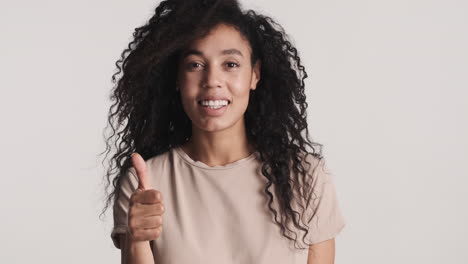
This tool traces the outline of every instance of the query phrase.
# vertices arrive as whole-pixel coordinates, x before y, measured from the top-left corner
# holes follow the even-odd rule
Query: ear
[[[256,86],[258,82],[260,79],[261,65],[261,61],[259,60],[257,60],[254,65],[253,68],[253,73],[251,81],[251,89],[254,90],[256,89]]]

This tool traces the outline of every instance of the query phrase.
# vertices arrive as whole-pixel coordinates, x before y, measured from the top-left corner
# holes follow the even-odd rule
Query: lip
[[[228,106],[231,102],[231,100],[229,98],[221,96],[206,96],[201,98],[196,101],[200,104],[201,101],[206,100],[227,100],[228,102]]]
[[[230,105],[231,104],[228,104],[224,106],[217,109],[212,109],[206,106],[204,106],[200,104],[198,104],[200,108],[202,113],[208,116],[216,117],[221,116],[222,116],[227,109]],[[218,99],[218,100],[222,100],[222,99]],[[224,100],[228,100],[226,99],[224,99]],[[211,100],[213,100],[212,98]]]

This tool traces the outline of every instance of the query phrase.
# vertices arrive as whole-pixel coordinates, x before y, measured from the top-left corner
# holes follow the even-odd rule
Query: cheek
[[[236,90],[238,90],[242,91],[250,88],[251,74],[249,70],[249,69],[244,68],[236,72],[233,72],[229,74],[227,74],[227,79],[231,86],[236,87]]]
[[[192,83],[197,82],[202,78],[202,74],[199,72],[193,72],[189,73],[185,73],[181,78],[186,84],[194,84]]]
[[[232,92],[234,97],[239,96],[243,97],[244,96],[248,95],[250,90],[250,81],[251,83],[250,75],[247,73],[243,73],[237,75],[231,76],[230,81],[231,92]]]
[[[182,105],[183,103],[184,108],[192,108],[196,105],[194,105],[195,99],[195,94],[191,94],[194,92],[190,91],[189,93],[188,89],[186,89],[187,87],[183,87],[185,88],[185,90],[181,95]]]

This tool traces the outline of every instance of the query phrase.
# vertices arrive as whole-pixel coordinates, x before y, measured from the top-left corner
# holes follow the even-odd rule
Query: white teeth
[[[228,101],[226,100],[205,100],[201,101],[201,104],[205,106],[224,106],[228,104]]]

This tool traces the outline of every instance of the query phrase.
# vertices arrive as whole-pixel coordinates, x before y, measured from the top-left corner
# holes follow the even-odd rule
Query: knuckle
[[[155,204],[152,208],[152,213],[157,214],[162,214],[164,210],[164,206],[160,203]]]
[[[165,210],[165,208],[163,204],[159,204],[159,209],[162,214]]]
[[[151,224],[153,228],[154,227],[158,227],[161,226],[162,222],[162,217],[160,216],[155,216]]]
[[[160,200],[162,200],[162,193],[160,191],[156,190],[155,189],[157,199]]]
[[[146,198],[152,202],[155,203],[159,201],[161,196],[161,194],[158,190],[152,189],[148,190],[146,190]]]
[[[151,189],[152,190],[148,190],[148,197],[151,201],[156,202],[158,199],[159,192],[157,190]]]
[[[154,229],[151,230],[151,235],[150,235],[152,239],[158,238],[161,234],[161,230],[158,228]]]

